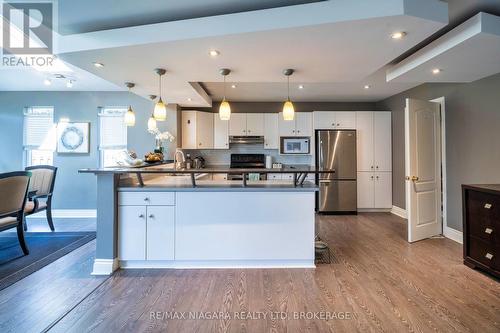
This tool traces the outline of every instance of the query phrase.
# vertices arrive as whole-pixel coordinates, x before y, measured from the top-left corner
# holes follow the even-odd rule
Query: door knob
[[[410,176],[406,176],[405,178],[406,180],[410,180],[414,182],[419,180],[419,177],[415,176],[411,176],[410,178]]]
[[[493,258],[493,254],[489,253],[488,253],[484,256],[489,260],[491,260]]]
[[[487,234],[492,234],[493,230],[490,228],[486,228],[484,232]]]

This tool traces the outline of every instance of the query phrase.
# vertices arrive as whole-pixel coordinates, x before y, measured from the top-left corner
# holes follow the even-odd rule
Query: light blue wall
[[[98,138],[98,108],[104,106],[123,106],[130,103],[136,113],[136,126],[128,129],[128,141],[129,149],[133,149],[141,156],[153,149],[155,141],[152,135],[147,132],[147,120],[151,113],[152,107],[151,101],[126,92],[0,92],[0,172],[6,172],[23,169],[23,107],[28,106],[54,106],[55,114],[54,118],[56,122],[61,118],[67,118],[73,122],[91,122],[90,137],[91,150],[89,154],[62,155],[54,154],[54,165],[59,168],[56,183],[53,204],[55,209],[94,209],[96,205],[96,180],[94,175],[80,174],[76,171],[81,168],[98,167],[99,163]],[[169,106],[168,121],[160,123],[160,130],[168,130],[177,137],[177,105]],[[170,158],[175,149],[176,141],[169,146],[169,152]]]

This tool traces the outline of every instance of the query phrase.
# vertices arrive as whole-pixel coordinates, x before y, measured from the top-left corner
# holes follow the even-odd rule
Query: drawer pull
[[[155,215],[151,214],[147,217],[152,218],[154,218],[154,216]]]
[[[494,231],[490,228],[486,228],[484,232],[487,234],[490,234]]]
[[[491,260],[493,258],[493,254],[488,253],[484,256],[488,259]]]
[[[139,217],[140,218],[144,218],[144,214],[140,214]]]
[[[488,203],[487,202],[484,206],[485,209],[491,209],[492,208],[492,204]]]
[[[145,197],[144,200],[146,202],[150,200],[149,197]]]

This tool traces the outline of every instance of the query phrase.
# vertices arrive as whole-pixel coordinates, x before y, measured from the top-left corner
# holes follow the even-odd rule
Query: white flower
[[[167,141],[172,142],[175,140],[175,136],[174,136],[169,132],[168,131],[162,132],[157,128],[150,130],[147,131],[150,133],[154,135],[156,140],[163,141]]]

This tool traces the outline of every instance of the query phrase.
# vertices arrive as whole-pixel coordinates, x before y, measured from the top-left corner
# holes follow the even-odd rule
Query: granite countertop
[[[93,169],[80,169],[78,173],[110,174],[124,174],[128,173],[141,174],[153,173],[160,174],[162,173],[167,174],[195,174],[208,173],[206,174],[223,173],[237,174],[246,173],[335,173],[335,170],[331,169],[328,170],[320,169],[306,165],[291,165],[280,168],[230,168],[229,165],[208,166],[207,168],[199,169],[178,169],[161,165],[159,166],[148,166],[136,168],[126,167],[99,168]]]
[[[141,185],[136,177],[129,177],[120,180],[118,191],[167,191],[171,190],[176,191],[201,191],[220,192],[235,191],[239,192],[243,191],[256,192],[254,191],[279,192],[313,192],[319,189],[313,182],[306,182],[300,186],[294,186],[293,182],[281,180],[273,180],[247,181],[246,186],[243,186],[241,181],[221,180],[215,180],[207,179],[208,173],[196,175],[196,185],[194,188],[190,175],[183,176],[159,175],[154,174],[145,176],[143,180],[143,185]]]

